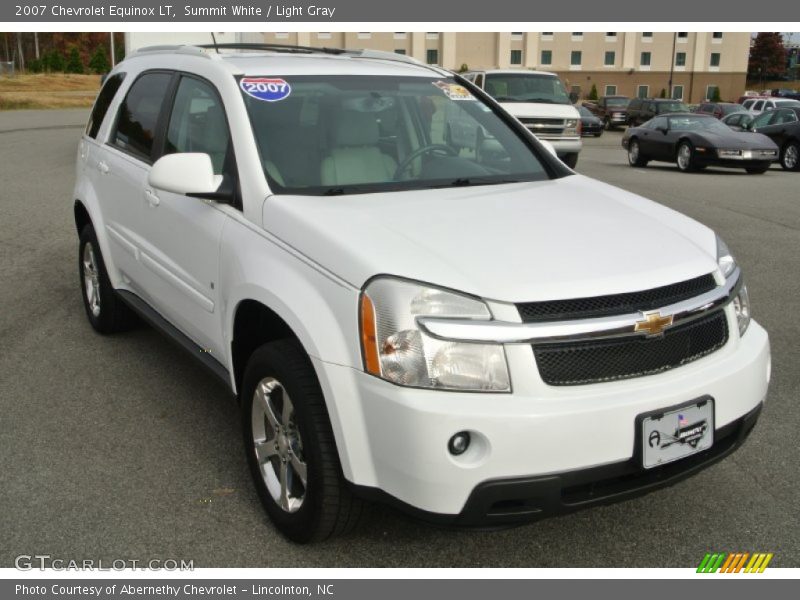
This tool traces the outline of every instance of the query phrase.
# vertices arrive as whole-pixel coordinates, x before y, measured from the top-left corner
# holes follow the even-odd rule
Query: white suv
[[[136,313],[161,330],[226,382],[240,401],[247,458],[266,510],[282,533],[299,542],[321,539],[346,531],[355,524],[364,499],[386,501],[430,520],[459,525],[516,523],[628,497],[673,483],[733,452],[751,431],[766,395],[771,368],[768,335],[751,317],[741,271],[724,243],[708,228],[661,205],[571,172],[484,92],[458,76],[390,54],[287,48],[235,51],[231,48],[164,47],[136,53],[115,68],[105,82],[79,146],[74,201],[81,287],[89,322],[102,334],[125,329]],[[472,147],[455,148],[444,139],[445,115],[459,118],[485,133]]]

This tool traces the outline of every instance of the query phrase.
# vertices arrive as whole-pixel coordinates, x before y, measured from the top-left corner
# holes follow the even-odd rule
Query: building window
[[[719,97],[719,87],[715,85],[708,85],[706,93],[706,100],[713,100]]]
[[[407,32],[394,32],[393,35],[393,39],[398,40],[403,40],[407,38]]]
[[[357,35],[357,39],[371,39],[371,32],[358,32]]]
[[[523,39],[523,32],[511,32],[511,39],[514,40],[518,41]]]
[[[511,50],[510,55],[510,65],[522,65],[522,50]]]
[[[430,40],[434,40],[439,39],[439,32],[426,32],[426,39]]]
[[[615,37],[617,36],[617,32],[606,32],[606,37]]]
[[[653,32],[643,32],[642,34],[642,38],[648,41],[653,39]]]
[[[571,66],[580,66],[582,62],[582,51],[571,51],[571,55],[570,62]]]
[[[711,53],[710,60],[710,66],[713,67],[719,67],[720,65],[720,57],[721,57],[720,53]]]
[[[331,39],[331,32],[318,32],[317,35],[317,39]]]
[[[406,49],[400,48],[394,50],[394,53],[400,55],[406,55]]]
[[[605,54],[604,61],[604,65],[607,66],[614,66],[615,62],[615,51],[606,51]]]
[[[688,40],[688,32],[677,32],[677,41],[680,43],[686,43]]]
[[[647,85],[639,85],[637,88],[637,97],[640,98],[647,98],[649,95],[649,86]]]
[[[677,52],[675,58],[675,66],[680,67],[684,67],[686,64],[686,53],[684,52]]]
[[[674,85],[672,92],[672,99],[677,100],[683,100],[684,89],[684,85]]]
[[[540,61],[542,65],[551,65],[552,63],[552,51],[550,50],[542,50],[541,55],[541,61]]]
[[[640,65],[645,67],[649,67],[651,64],[651,52],[642,52],[641,54],[640,61]]]
[[[571,40],[574,41],[582,41],[583,39],[583,32],[572,32],[571,35]]]
[[[604,91],[604,95],[607,96],[613,96],[617,94],[617,86],[615,85],[605,85]]]
[[[438,64],[438,49],[428,49],[426,52],[426,60],[427,64],[434,65]]]
[[[722,39],[723,35],[723,32],[713,32],[712,37],[713,35],[713,39]]]
[[[541,35],[542,39],[547,40],[552,40],[553,38],[553,32],[542,32]]]

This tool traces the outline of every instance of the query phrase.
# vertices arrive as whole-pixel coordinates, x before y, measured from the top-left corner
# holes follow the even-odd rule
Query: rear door
[[[96,187],[101,203],[109,245],[114,263],[122,278],[122,284],[141,296],[143,272],[140,256],[143,241],[140,233],[146,178],[153,160],[154,145],[158,124],[173,76],[169,71],[154,71],[141,74],[129,88],[116,116],[116,120],[106,144],[91,166],[97,170]]]
[[[176,194],[153,188],[145,182],[141,226],[142,261],[145,268],[143,287],[161,314],[219,361],[224,360],[218,286],[219,268],[219,246],[223,228],[228,218],[225,210],[231,207],[212,200]],[[225,110],[218,93],[210,82],[191,75],[181,74],[163,121],[163,133],[158,142],[161,155],[184,152],[206,153],[210,156],[216,174],[224,177],[223,186],[234,190],[238,179]]]

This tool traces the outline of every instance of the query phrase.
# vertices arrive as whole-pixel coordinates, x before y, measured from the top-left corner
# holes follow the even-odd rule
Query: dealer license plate
[[[668,409],[661,413],[647,416],[642,420],[643,468],[651,468],[678,460],[712,447],[714,432],[714,420],[713,399],[707,397],[692,404],[688,404],[676,409]]]
[[[752,151],[746,150],[747,151],[743,151],[742,154],[743,159],[751,159],[753,158],[753,154]]]

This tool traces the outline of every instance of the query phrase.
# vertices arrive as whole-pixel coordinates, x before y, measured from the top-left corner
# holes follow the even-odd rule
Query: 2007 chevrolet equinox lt
[[[94,329],[105,334],[123,330],[139,316],[191,352],[230,387],[240,403],[247,460],[264,507],[279,531],[298,543],[323,539],[352,529],[365,501],[384,501],[430,521],[463,526],[517,523],[631,497],[675,482],[727,456],[741,445],[757,420],[771,378],[768,334],[752,318],[741,271],[725,243],[708,227],[656,203],[575,173],[483,91],[457,75],[396,55],[367,51],[233,45],[214,48],[187,46],[143,48],[119,64],[106,79],[79,145],[74,210],[79,237],[79,273],[86,314]],[[444,133],[456,127],[465,145],[450,146]]]

